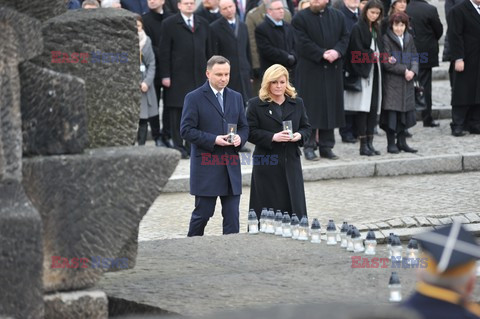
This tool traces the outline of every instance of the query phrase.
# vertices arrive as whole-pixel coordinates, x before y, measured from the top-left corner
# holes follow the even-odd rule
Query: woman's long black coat
[[[249,141],[256,145],[253,156],[265,158],[269,155],[268,165],[253,165],[251,184],[250,201],[249,207],[255,209],[258,217],[260,216],[262,207],[279,209],[283,212],[295,213],[300,217],[307,214],[301,162],[301,153],[300,148],[309,137],[310,127],[302,98],[287,98],[283,106],[283,118],[278,117],[273,108],[273,103],[261,101],[257,96],[248,102],[247,118],[249,126]],[[292,120],[293,132],[299,132],[303,138],[297,142],[272,142],[273,135],[283,130],[282,121]],[[275,156],[279,160],[275,163]],[[254,159],[251,164],[255,164]]]

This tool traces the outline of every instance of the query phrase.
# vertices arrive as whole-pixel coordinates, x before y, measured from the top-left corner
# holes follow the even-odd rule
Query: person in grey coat
[[[413,77],[419,72],[419,66],[418,55],[415,46],[413,37],[408,31],[409,18],[404,12],[399,12],[392,14],[389,18],[389,27],[386,34],[383,37],[384,50],[389,56],[393,56],[395,59],[389,59],[390,63],[384,63],[384,75],[382,105],[382,110],[380,120],[380,126],[387,134],[388,145],[387,150],[390,153],[398,153],[402,150],[406,152],[414,153],[418,150],[409,147],[406,141],[406,130],[416,124],[415,103]],[[397,138],[397,142],[395,145],[395,134]]]
[[[148,123],[150,123],[152,137],[155,141],[156,145],[160,146],[164,145],[161,141],[158,105],[158,101],[153,83],[155,76],[155,57],[153,52],[152,43],[149,37],[145,33],[143,29],[143,22],[141,17],[137,15],[137,24],[139,39],[141,64],[140,69],[142,75],[140,87],[142,94],[140,110],[140,115],[139,126],[137,136],[138,145],[145,145],[147,135]]]

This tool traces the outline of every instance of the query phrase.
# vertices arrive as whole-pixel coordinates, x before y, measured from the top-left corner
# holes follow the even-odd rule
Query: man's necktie
[[[191,19],[187,19],[188,26],[189,26],[193,33],[194,30],[194,27],[191,22]]]
[[[235,31],[235,23],[230,23],[230,25],[233,31],[234,29]]]
[[[223,113],[224,111],[223,98],[221,93],[219,92],[217,92],[216,97],[217,95],[217,99],[221,107]]]

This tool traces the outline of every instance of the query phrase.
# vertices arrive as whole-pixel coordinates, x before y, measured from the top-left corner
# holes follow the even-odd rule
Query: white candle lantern
[[[352,236],[353,232],[354,232],[355,226],[351,225],[349,225],[349,231],[347,233],[347,245],[346,250],[349,251],[353,252],[354,250],[354,248]]]
[[[298,239],[299,233],[299,220],[295,213],[292,213],[291,222],[291,230],[292,234],[291,238],[294,239]]]
[[[376,237],[374,231],[370,230],[369,231],[367,234],[365,242],[365,254],[368,255],[375,255],[376,253],[376,248],[377,244]]]
[[[393,240],[395,236],[394,233],[390,233],[387,239],[387,249],[389,254],[389,258],[390,260],[392,256],[392,252],[391,245]]]
[[[337,242],[336,237],[336,233],[337,233],[335,224],[334,224],[333,220],[329,220],[326,231],[327,241],[327,245],[336,245]]]
[[[352,235],[352,239],[355,253],[362,252],[365,250],[363,244],[363,240],[361,237],[361,235],[358,229],[355,228],[353,233]]]
[[[275,235],[280,236],[282,235],[282,224],[283,216],[280,210],[277,210],[276,213],[274,221]]]
[[[407,263],[410,265],[414,265],[418,264],[419,260],[416,258],[419,258],[419,253],[418,244],[417,240],[411,238],[407,246]]]
[[[263,207],[265,208],[262,208],[260,219],[260,232],[262,232],[264,233],[266,229],[267,213],[267,208]]]
[[[259,231],[258,222],[257,216],[254,210],[255,209],[250,209],[249,213],[248,214],[248,233],[251,234],[258,234]]]
[[[274,225],[275,214],[273,210],[273,208],[270,208],[267,213],[267,217],[266,228],[265,233],[272,234],[274,234],[275,230]]]
[[[401,286],[399,278],[397,273],[396,272],[392,272],[389,282],[388,289],[389,287],[390,292],[390,296],[389,301],[392,302],[401,302],[402,300],[401,290]]]
[[[317,218],[314,218],[312,222],[311,229],[311,243],[321,243],[321,228],[320,223]]]
[[[348,223],[344,221],[343,223],[340,231],[341,243],[340,247],[345,248],[347,247],[347,239],[346,235],[348,231]]]
[[[291,219],[288,213],[289,212],[284,212],[284,213],[282,221],[282,237],[288,238],[292,237],[291,228],[291,224],[290,226],[291,220]]]
[[[298,240],[305,241],[309,239],[309,225],[307,216],[304,215],[301,220],[299,226],[299,233]]]
[[[402,252],[403,248],[402,247],[401,242],[398,236],[395,236],[392,240],[391,249],[392,253],[391,260],[392,262],[396,261],[397,262],[401,262],[402,260]]]

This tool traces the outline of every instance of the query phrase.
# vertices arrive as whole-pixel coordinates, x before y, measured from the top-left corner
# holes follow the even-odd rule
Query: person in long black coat
[[[207,59],[211,56],[210,39],[210,28],[208,22],[200,16],[193,14],[195,8],[193,0],[182,0],[178,3],[180,12],[165,19],[161,27],[160,58],[159,65],[164,91],[163,99],[165,107],[169,108],[170,122],[170,127],[174,146],[180,150],[183,158],[187,158],[188,154],[187,147],[183,146],[183,141],[180,136],[179,130],[181,114],[185,95],[204,83]],[[190,21],[185,21],[183,16],[187,16]],[[187,25],[188,22],[193,25],[193,29]]]
[[[156,0],[154,1],[148,1],[149,10],[151,11],[142,16],[145,32],[150,39],[151,39],[153,51],[155,56],[156,72],[154,81],[154,85],[157,98],[160,99],[161,95],[161,77],[159,68],[160,54],[160,48],[161,26],[165,18],[172,15],[164,9],[163,6],[164,0]],[[169,141],[171,136],[169,126],[169,118],[167,108],[163,107],[162,120],[163,128],[160,137],[157,143],[158,145],[172,147]]]
[[[426,104],[426,109],[422,111],[423,127],[435,127],[440,125],[432,119],[432,68],[439,65],[439,50],[438,41],[441,37],[443,33],[443,26],[440,20],[436,7],[428,3],[424,0],[412,0],[407,7],[407,13],[411,18],[411,22],[415,31],[415,36],[414,40],[417,51],[421,57],[420,62],[420,69],[417,79],[420,85],[424,88],[424,92]]]
[[[263,78],[259,96],[252,99],[248,102],[247,118],[249,127],[249,141],[255,145],[250,195],[249,207],[254,209],[260,219],[261,207],[270,207],[291,213],[296,213],[300,218],[307,213],[301,162],[301,153],[300,148],[309,137],[310,127],[302,99],[298,97],[294,88],[290,85],[288,69],[276,63],[266,70]],[[285,129],[284,131],[283,121],[292,121],[292,127],[293,139]]]
[[[480,29],[480,0],[475,0],[476,7],[474,7],[471,1],[466,0],[452,9],[447,17],[448,25],[448,35],[450,46],[452,61],[455,61],[455,78],[452,96],[452,135],[457,136],[461,136],[465,134],[462,130],[466,129],[473,134],[480,134],[480,62],[479,58],[480,52],[480,41],[479,41]]]
[[[207,20],[209,24],[221,18],[221,16],[218,4],[218,0],[203,0],[202,5],[201,3],[195,12],[195,13],[201,16]]]
[[[260,61],[260,75],[261,77],[267,68],[274,64],[281,64],[289,70],[290,78],[294,80],[294,69],[297,61],[295,49],[294,31],[292,26],[283,20],[285,13],[282,0],[273,0],[271,3],[266,5],[267,11],[264,21],[255,28],[255,35]]]
[[[448,38],[448,32],[447,30],[444,40],[444,48],[442,56],[442,61],[445,62],[449,62],[449,80],[451,89],[453,90],[453,86],[455,73],[455,67],[454,69],[455,61],[451,61],[450,46]],[[446,0],[444,5],[445,15],[447,17],[449,13],[452,8],[458,4],[459,4],[465,0]],[[448,26],[448,22],[447,20],[447,24]]]
[[[336,9],[327,6],[328,0],[312,0],[310,7],[297,13],[292,20],[292,24],[295,30],[296,42],[296,49],[298,53],[298,62],[295,82],[300,96],[304,99],[311,127],[319,130],[319,138],[320,156],[330,159],[339,158],[331,151],[335,144],[334,129],[345,125],[344,114],[343,85],[343,62],[341,57],[345,55],[347,49],[349,38],[343,14]],[[314,132],[305,146],[305,158],[311,160],[319,159],[314,152],[316,146]]]
[[[248,101],[252,96],[252,88],[250,80],[251,76],[251,57],[247,27],[245,23],[236,18],[236,8],[233,0],[221,0],[219,5],[222,17],[210,25],[212,33],[212,49],[214,54],[223,56],[230,61],[231,69],[230,79],[228,87],[242,94],[244,101]]]

